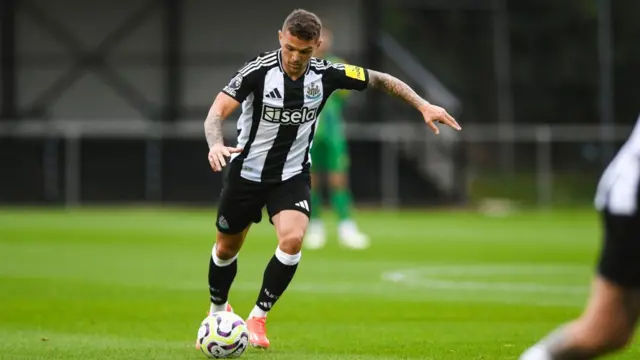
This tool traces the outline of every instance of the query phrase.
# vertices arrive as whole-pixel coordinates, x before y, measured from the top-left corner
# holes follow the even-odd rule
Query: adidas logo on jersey
[[[276,88],[275,88],[269,92],[266,96],[266,98],[279,99],[283,98],[282,97],[278,89]]]
[[[307,122],[314,121],[316,118],[318,108],[311,108],[303,107],[300,109],[288,109],[273,107],[267,105],[263,105],[262,119],[266,121],[288,125],[296,125]]]

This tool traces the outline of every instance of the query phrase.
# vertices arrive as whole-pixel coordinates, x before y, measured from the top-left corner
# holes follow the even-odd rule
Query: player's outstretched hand
[[[230,157],[232,153],[238,153],[244,150],[243,148],[237,147],[227,147],[221,144],[217,144],[211,147],[208,155],[208,159],[211,167],[215,172],[222,171],[222,168],[226,166],[226,162],[225,157]]]
[[[439,130],[435,123],[442,123],[447,125],[457,130],[461,130],[461,127],[451,115],[449,115],[445,109],[435,105],[429,104],[420,109],[426,123],[433,132],[437,135],[439,134]]]

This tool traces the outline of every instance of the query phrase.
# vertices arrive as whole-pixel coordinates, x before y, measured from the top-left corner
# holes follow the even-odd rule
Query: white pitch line
[[[384,272],[381,276],[383,281],[391,282],[419,288],[473,291],[480,291],[484,290],[493,292],[520,293],[575,294],[579,295],[587,294],[589,289],[588,284],[581,285],[571,284],[551,284],[509,281],[505,282],[469,280],[461,279],[457,281],[445,278],[450,275],[473,277],[483,277],[489,280],[497,275],[580,275],[588,271],[586,266],[533,264],[521,265],[510,264],[500,265],[471,265],[467,266],[459,265],[410,268]]]

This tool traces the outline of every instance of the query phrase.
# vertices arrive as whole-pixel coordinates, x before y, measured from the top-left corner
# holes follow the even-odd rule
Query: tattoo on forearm
[[[216,144],[219,144],[223,143],[222,124],[222,116],[214,111],[211,111],[208,116],[206,120],[204,125],[206,138],[209,148]]]
[[[429,103],[418,95],[410,86],[398,79],[388,74],[379,72],[377,71],[369,70],[370,81],[369,82],[369,87],[379,89],[404,100],[411,105],[417,108]]]

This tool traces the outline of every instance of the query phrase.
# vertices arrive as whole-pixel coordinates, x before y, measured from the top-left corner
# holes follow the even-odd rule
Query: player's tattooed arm
[[[211,108],[207,117],[204,124],[206,140],[210,149],[215,145],[223,143],[223,134],[222,125],[223,119],[222,115],[215,107],[211,107]]]
[[[224,119],[225,119],[239,107],[240,103],[226,94],[221,92],[218,95],[211,106],[204,124],[205,135],[209,148],[211,148],[215,145],[223,145],[223,131],[222,124]]]
[[[369,80],[368,87],[378,89],[384,91],[389,94],[400,98],[421,112],[426,124],[435,134],[439,134],[439,130],[434,123],[443,123],[457,130],[461,130],[461,128],[454,118],[446,112],[446,110],[438,106],[430,104],[429,102],[418,95],[412,88],[402,81],[388,74],[372,70],[368,70],[369,74]]]
[[[368,86],[377,89],[385,91],[387,93],[402,99],[417,109],[420,109],[430,103],[418,95],[412,88],[402,81],[391,75],[373,70],[369,70],[369,76],[370,78]]]
[[[240,103],[228,95],[221,92],[216,98],[210,109],[204,124],[205,135],[209,148],[208,159],[213,170],[216,171],[221,171],[226,165],[225,157],[230,157],[232,153],[240,153],[243,149],[239,147],[228,147],[224,145],[222,122],[226,118],[238,108]]]

